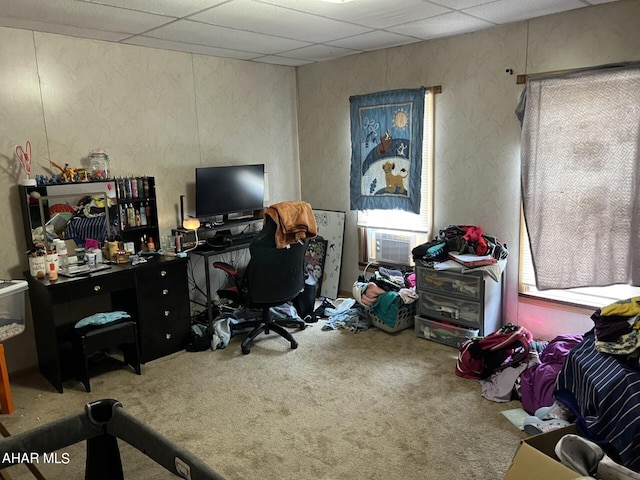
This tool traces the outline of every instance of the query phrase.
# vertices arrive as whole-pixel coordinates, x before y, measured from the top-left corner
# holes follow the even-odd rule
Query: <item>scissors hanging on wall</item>
[[[18,159],[26,175],[27,180],[29,180],[31,175],[32,150],[30,141],[27,141],[24,148],[20,145],[16,146],[15,149],[16,156]]]

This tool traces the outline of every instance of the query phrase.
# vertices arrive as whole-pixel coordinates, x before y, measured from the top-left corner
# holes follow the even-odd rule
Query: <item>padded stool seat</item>
[[[138,375],[141,375],[141,369],[137,331],[137,327],[135,321],[126,321],[90,328],[85,328],[76,330],[76,350],[78,351],[79,359],[78,379],[83,383],[87,392],[90,392],[89,371],[89,358],[96,354],[116,347],[120,347],[124,356],[124,362],[132,367]]]

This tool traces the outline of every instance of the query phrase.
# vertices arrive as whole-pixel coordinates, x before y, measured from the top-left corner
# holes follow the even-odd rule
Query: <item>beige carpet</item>
[[[295,333],[300,348],[290,351],[287,342],[274,334],[261,336],[249,355],[240,354],[240,337],[235,337],[226,349],[193,353],[181,352],[143,365],[141,377],[124,368],[92,376],[92,393],[86,393],[76,381],[65,384],[65,394],[59,394],[38,374],[11,380],[16,412],[0,416],[0,420],[13,435],[53,420],[82,412],[85,403],[104,398],[118,399],[129,413],[178,444],[192,451],[226,479],[295,480],[383,479],[388,480],[475,479],[502,480],[523,434],[499,412],[521,406],[519,402],[495,403],[482,398],[479,382],[458,378],[453,374],[457,350],[416,337],[412,329],[392,335],[375,328],[356,334],[345,331],[323,331],[321,321]],[[135,449],[120,442],[126,479],[175,478]],[[83,479],[85,442],[61,450],[69,455],[68,465],[38,464],[47,479]],[[7,469],[13,478],[33,478],[24,465]]]

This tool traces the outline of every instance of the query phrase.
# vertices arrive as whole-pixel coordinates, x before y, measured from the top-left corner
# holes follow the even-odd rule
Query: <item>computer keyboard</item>
[[[218,250],[240,245],[249,245],[258,232],[244,232],[246,233],[217,235],[213,238],[207,239],[207,245],[215,250]]]
[[[237,234],[229,235],[226,239],[232,246],[237,245],[249,244],[257,234],[259,232],[248,232],[242,233]]]

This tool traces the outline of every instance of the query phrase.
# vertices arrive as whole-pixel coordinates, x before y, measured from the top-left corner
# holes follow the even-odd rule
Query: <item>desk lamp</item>
[[[198,218],[188,217],[183,220],[183,228],[187,230],[193,230],[195,237],[195,242],[194,246],[187,250],[184,250],[183,253],[186,253],[197,248],[199,242],[198,237],[198,230],[200,227],[200,221]]]

